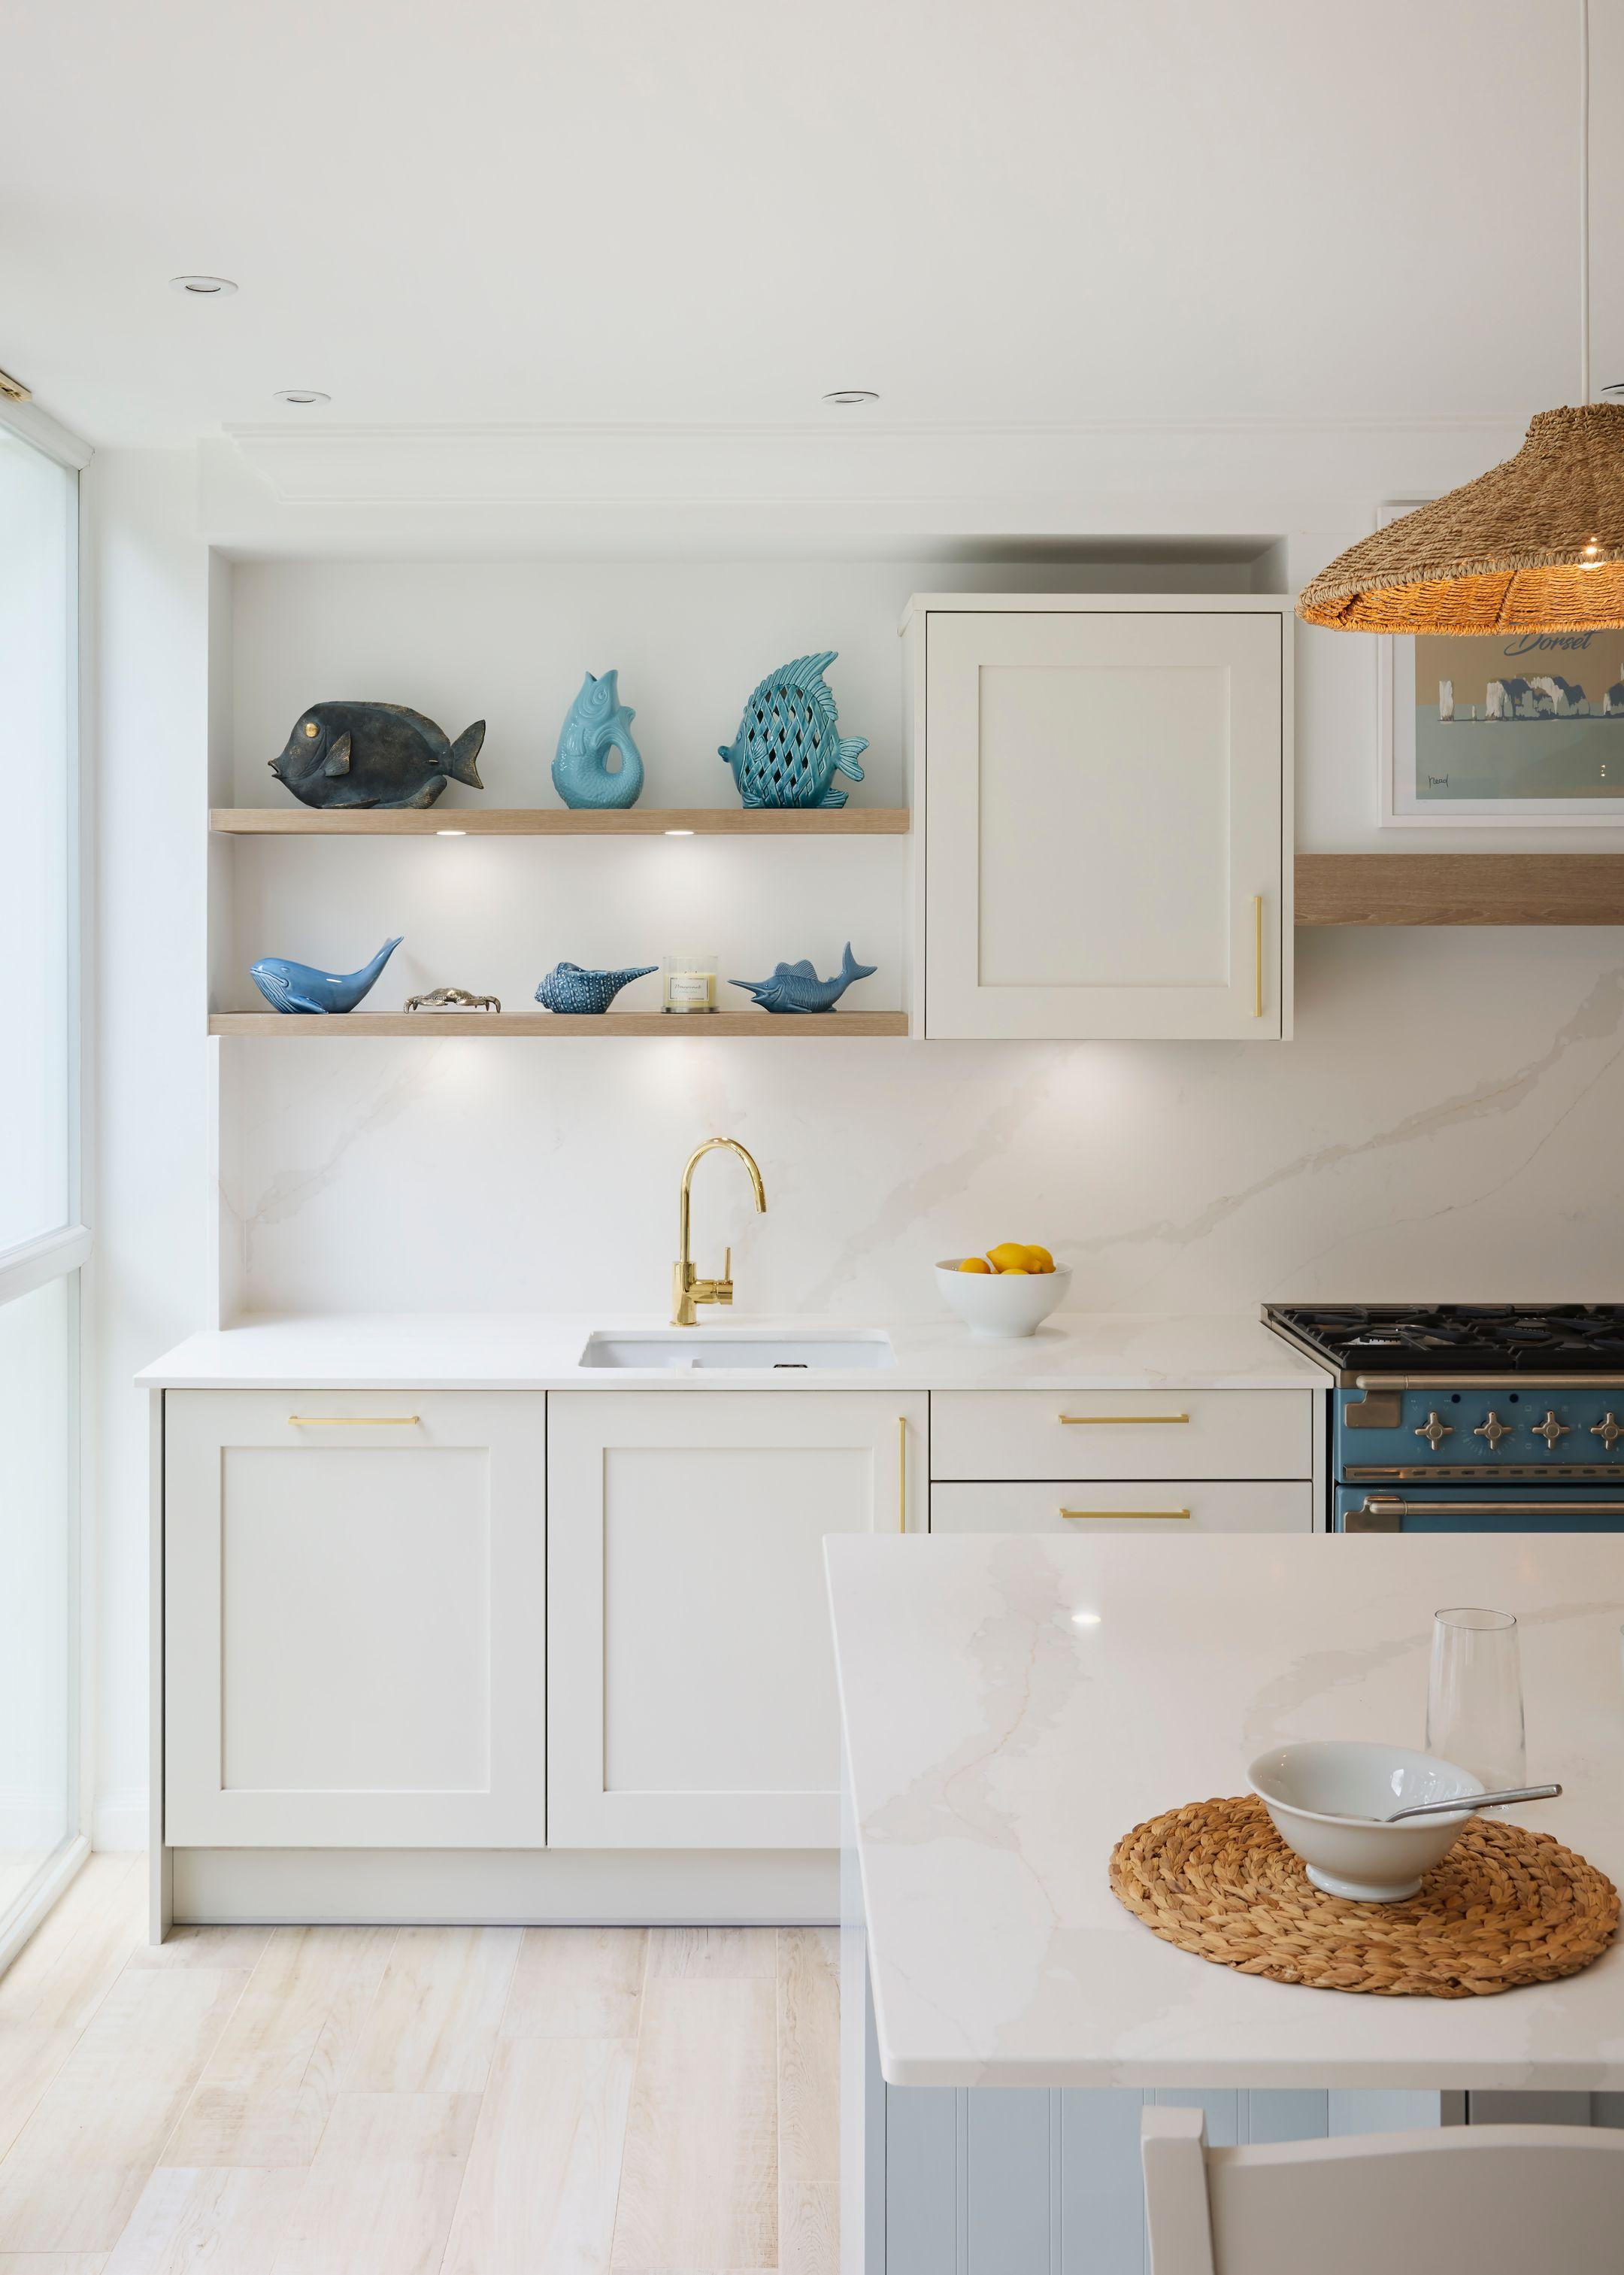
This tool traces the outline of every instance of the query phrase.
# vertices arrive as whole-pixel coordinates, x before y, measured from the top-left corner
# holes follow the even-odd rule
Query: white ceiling
[[[183,441],[238,422],[795,424],[819,418],[920,423],[1518,415],[1576,392],[1577,0],[18,0],[0,28],[8,114],[0,146],[0,362],[92,442]],[[1624,84],[1624,0],[1594,0],[1598,380],[1624,375],[1624,314],[1609,280],[1624,273],[1624,147],[1609,88]],[[193,301],[167,288],[183,271],[222,272],[242,288],[230,300]],[[848,384],[880,389],[877,411],[821,412],[820,394]],[[330,410],[297,412],[270,399],[296,384],[329,391]]]

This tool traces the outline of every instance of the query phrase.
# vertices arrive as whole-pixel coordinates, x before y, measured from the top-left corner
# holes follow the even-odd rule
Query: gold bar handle
[[[381,1426],[405,1426],[417,1424],[420,1418],[416,1414],[380,1416],[316,1417],[291,1414],[287,1418],[290,1425],[304,1427],[344,1426],[368,1427]]]
[[[1189,1520],[1192,1513],[1188,1508],[1138,1509],[1076,1509],[1061,1507],[1058,1513],[1067,1520],[1109,1519],[1114,1520],[1126,1519]]]
[[[1260,1019],[1264,1015],[1264,896],[1253,896],[1254,993],[1253,1016]]]
[[[1062,1413],[1057,1417],[1061,1424],[1074,1426],[1158,1425],[1188,1424],[1190,1417],[1185,1412],[1169,1414],[1078,1416]]]
[[[908,1432],[907,1417],[898,1416],[898,1531],[906,1534],[908,1528],[907,1459]]]

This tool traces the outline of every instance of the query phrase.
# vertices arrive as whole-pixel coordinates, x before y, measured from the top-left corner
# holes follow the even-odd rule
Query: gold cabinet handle
[[[420,1418],[416,1414],[381,1416],[316,1417],[291,1414],[287,1418],[290,1425],[304,1427],[345,1426],[366,1427],[385,1426],[405,1426],[417,1424]]]
[[[906,1416],[898,1416],[898,1528],[900,1532],[906,1533],[908,1527],[907,1464],[908,1425]]]
[[[1066,1413],[1060,1414],[1057,1418],[1061,1424],[1074,1426],[1161,1425],[1188,1424],[1190,1417],[1186,1412],[1167,1414],[1078,1416]]]
[[[1264,1013],[1264,896],[1253,896],[1254,993],[1253,1017],[1261,1018]]]
[[[1156,1519],[1189,1520],[1192,1513],[1188,1508],[1137,1509],[1076,1509],[1061,1507],[1058,1513],[1067,1520],[1110,1519]]]

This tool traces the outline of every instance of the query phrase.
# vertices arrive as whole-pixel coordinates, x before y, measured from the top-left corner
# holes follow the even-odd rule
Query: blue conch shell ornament
[[[759,1008],[772,1013],[820,1013],[831,1011],[848,986],[858,979],[871,976],[877,968],[862,965],[855,960],[850,941],[845,946],[840,971],[827,980],[820,980],[811,960],[777,964],[771,979],[759,982],[733,980],[729,983],[748,990]]]
[[[597,677],[588,672],[563,723],[551,771],[553,784],[566,805],[573,809],[628,808],[635,803],[644,784],[645,765],[629,730],[635,711],[619,702],[616,669]],[[609,748],[618,749],[623,761],[619,772],[609,772],[605,762]]]
[[[614,971],[587,970],[565,960],[542,979],[535,992],[536,999],[552,1012],[569,1015],[598,1014],[605,1012],[617,992],[633,980],[648,975],[659,967],[637,967]]]
[[[352,1011],[369,992],[404,935],[388,941],[366,966],[348,975],[329,974],[302,964],[276,957],[263,958],[251,967],[250,975],[258,989],[276,1011],[290,1014],[340,1014]]]
[[[846,803],[847,791],[833,785],[837,773],[857,782],[865,778],[857,761],[868,744],[867,737],[840,735],[835,700],[823,676],[838,652],[829,651],[800,658],[767,675],[748,697],[735,744],[719,748],[719,755],[729,764],[744,807],[841,807]]]

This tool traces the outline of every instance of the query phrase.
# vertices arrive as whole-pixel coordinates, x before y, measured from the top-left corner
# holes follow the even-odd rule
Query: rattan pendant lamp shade
[[[1578,0],[1580,407],[1553,409],[1536,415],[1515,457],[1354,545],[1303,588],[1298,615],[1313,624],[1381,634],[1580,633],[1624,626],[1624,403],[1591,403],[1589,187],[1590,0]]]
[[[1303,588],[1296,612],[1311,624],[1375,633],[1580,632],[1624,625],[1624,403],[1549,410],[1536,416],[1515,457],[1353,546]]]

